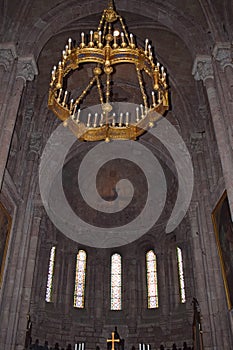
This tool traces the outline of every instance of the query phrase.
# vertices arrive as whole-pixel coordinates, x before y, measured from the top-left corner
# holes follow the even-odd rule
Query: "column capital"
[[[26,84],[26,81],[33,81],[35,75],[38,75],[38,71],[36,62],[33,55],[25,57],[20,57],[18,58],[17,77],[15,78],[22,78]]]
[[[231,66],[233,69],[233,53],[232,46],[230,42],[217,42],[214,47],[213,52],[213,57],[219,62],[223,72],[226,66]]]
[[[194,75],[194,79],[198,81],[202,80],[204,83],[208,78],[213,79],[214,79],[214,75],[212,61],[211,56],[207,55],[197,55],[194,62],[192,71],[192,75]]]
[[[16,51],[15,44],[11,42],[7,42],[9,43],[0,43],[0,65],[3,65],[6,71],[9,71],[14,61],[17,57]]]

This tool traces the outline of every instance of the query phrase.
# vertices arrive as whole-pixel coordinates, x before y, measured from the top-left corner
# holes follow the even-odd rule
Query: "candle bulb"
[[[78,350],[77,345],[76,343],[75,346],[75,350]]]
[[[66,90],[64,96],[62,104],[64,107],[65,105],[68,92]]]
[[[84,47],[85,45],[85,41],[84,43],[85,37],[85,35],[83,31],[81,34],[81,47]]]
[[[126,126],[130,125],[129,124],[129,113],[127,111],[126,116]]]
[[[103,119],[104,117],[102,112],[101,114],[100,121],[100,125],[102,128],[103,124]]]
[[[133,35],[134,34],[130,33],[130,41],[131,45],[134,45],[133,39]]]
[[[139,120],[139,107],[136,107],[136,122],[140,121]]]
[[[55,65],[52,71],[52,80],[55,80],[56,67]]]
[[[90,127],[90,123],[91,113],[89,113],[88,116],[87,127]]]
[[[81,109],[78,109],[77,117],[76,122],[79,123],[80,115]]]
[[[93,40],[93,31],[90,31],[90,41],[92,44]]]
[[[73,99],[71,99],[70,104],[70,112],[73,108]]]
[[[147,38],[145,41],[145,53],[147,54],[148,49],[148,45],[149,41]]]
[[[94,123],[94,127],[98,126],[97,125],[97,121],[98,113],[95,113]]]
[[[152,92],[152,103],[154,108],[156,104],[155,98],[155,94],[153,90]]]
[[[121,127],[122,126],[123,114],[124,113],[120,113],[120,117],[119,126]]]
[[[126,43],[125,42],[124,33],[122,31],[121,34],[122,44]]]
[[[149,56],[150,60],[152,58],[152,54],[151,45],[148,45]]]
[[[164,67],[162,65],[161,68],[161,72],[163,76],[164,71]]]
[[[157,67],[159,70],[160,65],[159,61],[158,63],[157,61]]]
[[[59,90],[59,94],[57,100],[59,103],[60,101],[62,91],[62,89]]]
[[[75,119],[75,115],[77,107],[77,103],[76,105],[75,103],[72,115],[72,119]]]
[[[142,103],[140,106],[141,114],[142,119],[144,116],[144,111]]]
[[[71,48],[72,40],[70,37],[68,40],[68,52],[70,55],[71,52]]]
[[[102,32],[100,30],[98,34],[99,36],[99,43],[101,43],[102,39]]]
[[[113,112],[113,117],[112,126],[115,126],[115,118],[116,114],[114,113]]]

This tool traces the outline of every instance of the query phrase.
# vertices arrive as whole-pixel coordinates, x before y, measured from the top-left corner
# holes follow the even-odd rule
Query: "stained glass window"
[[[158,289],[157,268],[157,264],[156,255],[153,250],[151,250],[146,253],[146,261],[147,281],[147,297],[148,307],[149,309],[158,308]]]
[[[186,302],[185,289],[184,275],[183,266],[183,260],[181,248],[177,247],[177,257],[178,271],[179,285],[180,297],[180,301],[181,303],[185,303]]]
[[[46,302],[51,302],[52,300],[52,292],[53,286],[54,268],[55,262],[56,248],[57,247],[53,246],[50,251],[49,265],[48,272],[47,281],[46,294],[45,298]]]
[[[79,250],[78,255],[77,253],[76,266],[75,280],[74,299],[74,307],[79,308],[84,308],[85,288],[86,268],[86,252],[83,250]]]
[[[122,281],[122,274],[121,257],[120,255],[116,253],[111,256],[111,310],[121,310],[122,308],[122,285],[121,287]]]

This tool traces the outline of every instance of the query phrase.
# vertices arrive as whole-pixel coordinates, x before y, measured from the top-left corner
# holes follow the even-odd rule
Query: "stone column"
[[[1,188],[8,155],[12,136],[17,116],[19,106],[24,87],[27,81],[32,81],[38,72],[36,64],[33,56],[23,57],[19,57],[16,64],[16,56],[13,44],[6,44],[6,47],[0,46],[0,65],[4,66],[4,71],[1,73],[3,84],[6,78],[9,82],[5,89],[4,100],[0,106],[0,121],[1,125],[0,138],[0,186]]]
[[[16,344],[15,349],[23,350],[25,341],[27,322],[27,314],[29,314],[30,306],[32,285],[36,258],[38,241],[39,233],[41,218],[41,211],[39,208],[34,210],[33,216],[33,220],[31,229],[31,233],[28,250],[27,263],[23,286],[22,290],[22,294],[20,306],[18,323],[17,330],[17,340]]]
[[[14,64],[14,62],[17,58],[15,46],[13,43],[0,43],[0,78],[1,82],[0,91],[0,110],[1,124],[2,122],[2,116],[4,115],[7,104],[7,100],[6,96],[10,95],[9,94],[9,90],[11,87],[12,82],[11,81],[11,77]]]
[[[202,80],[206,88],[208,99],[210,109],[214,127],[220,158],[226,187],[230,206],[232,219],[233,219],[233,183],[232,179],[233,169],[233,160],[232,149],[229,143],[229,139],[228,135],[221,110],[218,96],[215,85],[214,74],[211,57],[207,55],[198,55],[195,60],[192,73],[194,76],[195,80],[199,81]]]
[[[223,90],[219,92],[222,96],[223,104],[226,110],[226,118],[228,123],[227,127],[228,129],[228,133],[232,149],[233,149],[233,50],[232,46],[230,42],[218,42],[215,46],[213,52],[213,56],[217,62],[217,66],[221,80],[220,89]]]
[[[130,336],[134,335],[135,336],[137,328],[137,313],[138,315],[137,308],[137,264],[136,259],[131,256],[127,256],[124,263],[127,278],[124,278],[124,274],[123,277],[123,285],[127,284],[130,286],[128,290],[127,300],[125,300],[125,304],[124,306],[126,310],[125,311],[127,315],[128,327]]]

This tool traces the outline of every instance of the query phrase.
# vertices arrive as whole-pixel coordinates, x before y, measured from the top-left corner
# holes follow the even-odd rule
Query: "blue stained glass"
[[[121,288],[122,276],[121,269],[122,271],[121,260],[121,256],[118,254],[113,254],[111,258],[111,310],[121,310],[122,308],[122,297],[121,292],[122,294]]]
[[[157,269],[157,262],[155,253],[151,250],[146,253],[146,262],[147,282],[147,299],[148,307],[149,309],[154,308],[158,308],[158,290]]]
[[[86,267],[86,253],[84,250],[80,250],[77,255],[76,266],[75,280],[74,299],[74,307],[79,308],[84,308],[85,290]]]
[[[180,295],[180,299],[181,303],[185,303],[186,302],[185,287],[184,275],[183,266],[183,260],[181,248],[177,247],[177,255],[178,271],[179,287]]]
[[[50,255],[49,264],[47,280],[46,294],[45,298],[46,302],[51,302],[52,300],[52,292],[53,284],[54,270],[55,260],[56,248],[57,247],[53,246],[50,251]]]

